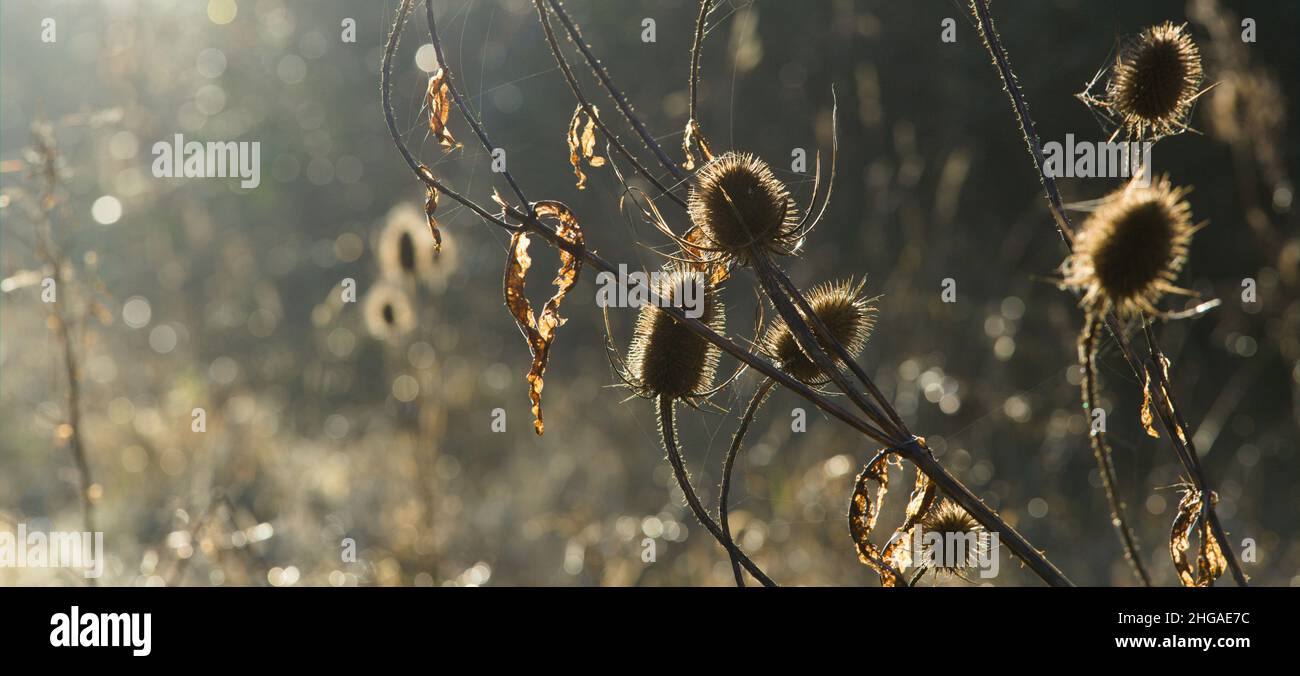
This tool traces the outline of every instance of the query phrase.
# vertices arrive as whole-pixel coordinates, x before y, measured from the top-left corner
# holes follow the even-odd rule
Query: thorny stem
[[[604,67],[593,54],[574,23],[563,9],[558,0],[548,0],[552,10],[564,25],[571,39],[575,43],[609,95],[615,102],[626,120],[632,125],[647,147],[654,153],[661,164],[679,181],[687,177],[682,169],[670,159],[639,118],[635,114],[623,93],[615,87]]]
[[[1073,239],[1073,230],[1054,179],[1043,170],[1045,160],[1041,144],[1024,98],[1021,92],[1015,75],[1010,66],[1009,58],[989,14],[988,0],[971,0],[972,9],[978,20],[979,31],[998,71],[1020,126],[1027,147],[1038,171],[1039,178],[1048,199],[1050,210],[1062,237],[1068,245]]]
[[[414,0],[403,0],[385,49],[381,71],[381,99],[390,136],[399,151],[419,180],[465,206],[486,221],[512,232],[527,231],[542,237],[551,245],[576,256],[598,271],[616,274],[615,266],[585,247],[567,241],[531,213],[524,213],[513,207],[503,206],[500,218],[436,180],[428,169],[415,160],[397,128],[391,105],[391,65],[401,29],[409,15]],[[1014,553],[1043,580],[1054,586],[1073,586],[1071,582],[1034,547],[938,463],[915,437],[898,446],[898,451],[914,463],[985,527],[1000,534]],[[646,293],[661,310],[702,338],[748,366],[765,375],[876,442],[886,446],[897,445],[878,429],[755,354],[719,334],[698,319],[688,317],[683,309],[670,303],[658,303],[653,289],[638,280],[638,290]],[[507,223],[506,218],[516,221],[518,225]],[[557,12],[563,21],[565,14]]]
[[[538,15],[550,48],[571,90],[586,114],[611,144],[635,169],[664,195],[683,208],[687,208],[687,203],[666,186],[625,147],[614,132],[599,118],[596,110],[583,93],[577,80],[560,47],[552,26],[543,0],[534,0]]]
[[[1096,359],[1097,341],[1102,322],[1100,318],[1092,317],[1087,319],[1079,344],[1079,362],[1083,372],[1081,387],[1082,405],[1090,427],[1090,436],[1102,483],[1111,510],[1111,520],[1120,538],[1127,559],[1141,583],[1148,587],[1152,585],[1150,577],[1142,561],[1136,539],[1127,518],[1124,505],[1117,492],[1117,480],[1110,446],[1106,438],[1106,432],[1092,424],[1091,414],[1097,400],[1096,371]]]
[[[728,502],[731,478],[735,460],[738,455],[750,425],[757,412],[775,384],[772,379],[765,379],[759,386],[746,408],[723,463],[719,500],[719,520],[722,532],[726,539],[734,544],[729,527],[729,515]],[[733,571],[738,587],[745,587],[745,582],[737,559],[733,554],[731,561]]]
[[[1072,230],[1053,177],[1044,170],[1043,154],[1026,104],[990,16],[987,0],[971,0],[972,9],[978,21],[979,28],[1013,106],[1045,192],[1056,224],[1068,247],[1072,248]],[[1165,399],[1159,387],[1151,394],[1175,452],[1196,481],[1204,499],[1208,500],[1210,491],[1199,468],[1199,461],[1183,447],[1174,431],[1174,422],[1163,407]],[[1125,359],[1136,376],[1141,380],[1150,377],[1149,367],[1144,368],[1132,349],[1114,312],[1110,310],[1105,317],[1107,327],[1120,346]],[[1248,586],[1225,535],[1212,504],[1207,511],[1214,532],[1225,552],[1235,579],[1240,586]],[[1164,383],[1163,369],[1156,367],[1155,372],[1160,382]],[[1155,349],[1154,339],[1148,328],[1148,338]]]
[[[734,544],[729,536],[725,536],[701,503],[691,483],[689,474],[677,444],[674,414],[674,402],[672,398],[662,395],[655,399],[661,438],[677,482],[685,497],[690,508],[700,522],[727,551],[733,562],[737,561],[766,587],[776,587],[775,583]]]

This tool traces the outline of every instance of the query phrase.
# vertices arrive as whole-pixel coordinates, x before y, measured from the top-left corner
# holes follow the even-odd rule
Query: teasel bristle
[[[720,356],[720,349],[676,320],[652,301],[641,306],[626,361],[629,381],[638,395],[649,398],[665,396],[693,403],[707,394],[713,384]],[[660,299],[690,312],[691,308],[683,305],[693,299],[704,304],[698,320],[721,334],[725,326],[725,307],[717,290],[703,273],[677,265],[671,265],[660,271],[654,291]],[[688,284],[695,290],[691,294],[683,294]]]
[[[803,235],[797,215],[797,209],[785,184],[779,180],[766,162],[751,154],[728,152],[711,161],[695,174],[688,199],[689,214],[693,224],[699,228],[702,236],[699,245],[704,257],[721,262],[748,265],[756,254],[790,255],[798,251]]]
[[[832,338],[846,349],[850,357],[856,357],[864,347],[875,323],[876,308],[871,300],[861,295],[866,282],[865,277],[859,283],[851,279],[817,285],[807,295],[808,304],[830,333]],[[765,332],[761,343],[762,351],[775,361],[780,368],[805,383],[819,383],[829,377],[803,352],[789,326],[782,318],[778,317]],[[837,358],[836,366],[844,366]]]
[[[1185,26],[1167,22],[1147,29],[1124,44],[1113,68],[1107,91],[1107,105],[1119,116],[1119,120],[1131,139],[1157,138],[1182,131],[1191,108],[1199,95],[1203,76],[1201,55]]]
[[[1135,316],[1138,312],[1156,313],[1156,304],[1165,293],[1189,293],[1173,284],[1185,263],[1192,236],[1199,227],[1192,224],[1190,204],[1184,199],[1190,188],[1173,187],[1167,177],[1161,177],[1149,186],[1143,186],[1135,180],[1105,198],[1100,206],[1084,223],[1077,235],[1074,252],[1063,265],[1063,286],[1084,292],[1081,305],[1092,313],[1105,313],[1113,309],[1123,316]]]

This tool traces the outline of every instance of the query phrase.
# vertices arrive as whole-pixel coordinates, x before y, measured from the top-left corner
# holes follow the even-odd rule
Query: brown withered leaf
[[[683,149],[686,158],[683,167],[689,171],[695,169],[697,165],[697,158],[706,163],[714,158],[708,142],[704,136],[700,126],[695,119],[691,117],[686,124],[683,141]]]
[[[532,362],[527,378],[536,434],[541,435],[545,431],[541,407],[541,395],[544,383],[543,379],[556,329],[566,321],[559,314],[559,305],[577,280],[581,269],[582,259],[564,250],[559,250],[560,265],[553,283],[557,289],[544,306],[540,316],[535,316],[530,302],[525,294],[525,283],[527,272],[532,262],[527,252],[530,241],[527,232],[519,231],[513,235],[505,271],[503,287],[506,304],[527,340],[532,357]],[[565,241],[583,247],[584,241],[579,224],[566,205],[553,201],[542,201],[534,204],[537,217],[556,220],[556,234]]]
[[[900,582],[887,565],[881,553],[870,540],[871,531],[875,528],[883,499],[888,489],[889,454],[880,454],[874,462],[869,463],[856,478],[851,496],[848,515],[850,533],[858,552],[860,561],[870,567],[879,575],[884,586],[896,586]],[[873,483],[879,487],[872,498],[872,487]]]
[[[1170,536],[1170,553],[1181,583],[1186,587],[1208,587],[1227,570],[1227,562],[1220,545],[1213,535],[1208,519],[1203,517],[1203,502],[1198,491],[1191,489],[1185,491],[1179,505]],[[1196,529],[1200,540],[1195,572],[1187,554],[1192,530]],[[1217,501],[1217,495],[1211,493],[1211,504]]]
[[[429,112],[429,127],[433,136],[443,148],[449,150],[460,147],[448,129],[447,124],[451,106],[446,72],[440,68],[430,76],[426,93],[425,104]]]
[[[442,241],[435,214],[438,207],[439,197],[439,191],[431,186],[426,186],[426,199],[424,207],[427,223],[434,241],[434,248],[435,252],[440,252]]]
[[[605,158],[595,154],[596,139],[595,132],[596,128],[595,117],[599,115],[598,107],[592,106],[592,116],[587,116],[582,105],[578,105],[574,112],[567,134],[567,140],[570,153],[570,160],[577,178],[577,190],[585,189],[586,181],[586,176],[580,168],[584,160],[589,167],[601,167],[605,165]],[[581,124],[585,115],[586,125]]]
[[[1140,411],[1140,417],[1141,423],[1147,435],[1154,438],[1159,438],[1160,434],[1154,423],[1154,415],[1152,411],[1153,403],[1152,392],[1151,390],[1152,386],[1150,374],[1148,372],[1143,392],[1144,396]]]
[[[703,231],[697,226],[692,226],[686,233],[683,239],[682,252],[685,258],[689,260],[693,268],[709,275],[710,286],[715,286],[729,279],[729,267],[723,263],[709,261],[705,249],[699,248],[704,237]]]

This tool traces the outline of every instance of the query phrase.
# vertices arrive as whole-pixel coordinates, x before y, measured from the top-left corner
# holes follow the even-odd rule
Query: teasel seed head
[[[1132,139],[1157,138],[1182,131],[1191,106],[1198,96],[1203,77],[1202,60],[1198,49],[1183,25],[1166,23],[1148,28],[1124,45],[1113,68],[1108,89],[1108,103]]]
[[[650,398],[664,396],[693,403],[707,394],[713,383],[720,356],[719,348],[691,331],[660,308],[653,301],[641,306],[626,362],[629,383],[639,396]],[[674,265],[661,270],[655,292],[660,298],[679,307],[686,301],[702,298],[703,311],[698,319],[720,334],[725,328],[725,308],[719,294],[703,273]],[[681,294],[687,284],[694,285],[694,296]]]
[[[945,498],[923,517],[920,522],[922,545],[928,549],[928,544],[924,542],[931,533],[941,536],[945,546],[944,551],[932,552],[924,560],[937,560],[938,564],[933,568],[936,572],[959,575],[965,570],[976,565],[980,557],[984,554],[987,544],[984,527],[962,507],[952,500]],[[965,547],[965,560],[952,560],[946,555],[961,553],[961,549],[952,544],[958,536],[966,538],[968,543],[975,545]]]
[[[384,340],[395,339],[407,333],[414,326],[414,314],[408,295],[399,287],[389,282],[378,282],[368,291],[363,304],[363,313],[367,328],[374,337]]]
[[[711,161],[697,172],[688,198],[689,214],[693,224],[700,229],[702,237],[700,244],[705,258],[730,263],[748,264],[755,252],[766,252],[778,255],[788,255],[797,251],[802,237],[796,215],[797,210],[786,186],[777,178],[768,164],[754,155],[728,152]]]
[[[1134,182],[1106,197],[1101,205],[1084,223],[1076,238],[1074,252],[1063,265],[1064,286],[1084,292],[1081,305],[1092,313],[1104,313],[1113,309],[1123,316],[1135,316],[1138,312],[1156,313],[1155,305],[1166,292],[1187,293],[1173,284],[1185,262],[1191,238],[1197,227],[1192,224],[1190,206],[1184,198],[1189,188],[1173,188],[1167,177],[1162,177],[1145,187]]]
[[[379,237],[378,250],[381,271],[385,277],[391,280],[417,280],[431,284],[441,273],[439,262],[443,255],[437,251],[422,212],[412,204],[402,203],[391,209]]]
[[[861,295],[866,279],[856,283],[851,279],[822,284],[813,288],[806,298],[810,306],[835,339],[854,357],[863,349],[874,325],[876,309],[871,300]],[[805,383],[823,381],[828,377],[802,350],[787,323],[778,317],[764,334],[761,344],[762,351],[775,361],[778,366],[794,377]]]

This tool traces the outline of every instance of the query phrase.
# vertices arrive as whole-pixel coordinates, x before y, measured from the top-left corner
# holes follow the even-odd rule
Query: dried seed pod
[[[796,214],[797,210],[786,186],[777,178],[768,164],[753,155],[727,152],[706,165],[696,175],[688,198],[689,216],[702,235],[699,248],[706,256],[717,260],[748,264],[756,251],[780,255],[789,255],[796,251],[803,237]]]
[[[1200,93],[1203,71],[1199,50],[1186,30],[1186,25],[1166,23],[1148,28],[1124,45],[1112,70],[1107,92],[1107,104],[1133,139],[1155,138],[1182,131],[1191,106]]]
[[[1173,187],[1166,176],[1147,187],[1132,183],[1106,197],[1101,205],[1085,222],[1077,235],[1074,252],[1063,265],[1064,286],[1085,292],[1081,304],[1091,312],[1104,313],[1112,309],[1127,317],[1141,312],[1156,313],[1155,303],[1167,292],[1188,293],[1173,283],[1185,262],[1191,238],[1197,227],[1192,224],[1189,204],[1184,198],[1190,189]]]
[[[627,380],[641,397],[667,396],[672,399],[694,400],[706,395],[713,384],[720,355],[719,348],[691,331],[651,301],[641,307],[627,358]],[[722,332],[725,324],[725,308],[718,293],[703,273],[674,266],[659,272],[654,290],[661,300],[691,312],[693,303],[703,303],[699,320],[718,332]]]
[[[936,572],[960,575],[963,571],[976,565],[986,551],[987,541],[983,526],[963,508],[951,500],[945,498],[919,521],[919,530],[914,530],[910,537],[921,536],[920,550],[923,554],[920,564],[929,563]],[[935,544],[941,548],[936,551]]]
[[[870,300],[860,295],[865,283],[865,279],[855,284],[852,279],[818,285],[806,296],[810,306],[835,339],[854,357],[863,349],[873,327],[876,309]],[[806,383],[824,380],[827,375],[803,352],[788,325],[783,319],[777,318],[765,333],[761,342],[762,350],[789,374]]]
[[[414,313],[408,297],[401,288],[391,283],[379,282],[374,285],[366,295],[363,306],[363,313],[367,328],[373,336],[382,340],[394,339],[407,333],[414,326]]]

